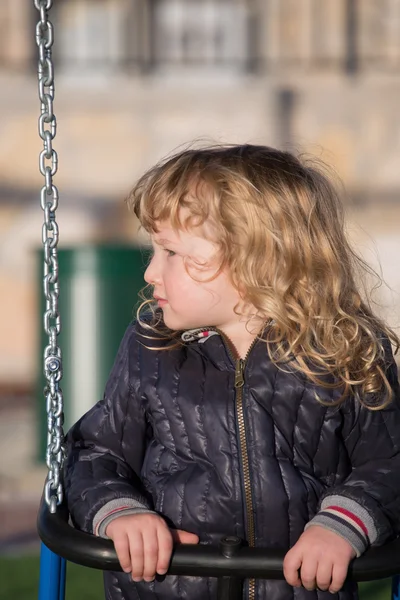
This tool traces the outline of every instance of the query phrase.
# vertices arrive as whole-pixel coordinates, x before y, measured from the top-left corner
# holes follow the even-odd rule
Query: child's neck
[[[243,359],[247,357],[248,352],[257,336],[261,331],[263,329],[264,323],[258,322],[250,326],[250,324],[246,327],[246,323],[237,322],[239,323],[228,324],[219,326],[218,329],[224,333],[229,339],[235,348],[239,357]]]

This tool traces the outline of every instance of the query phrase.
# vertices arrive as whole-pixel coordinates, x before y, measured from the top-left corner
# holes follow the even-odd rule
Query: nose
[[[160,275],[158,271],[155,259],[155,256],[153,255],[148,265],[144,274],[144,279],[148,284],[153,285],[159,283],[160,279]]]

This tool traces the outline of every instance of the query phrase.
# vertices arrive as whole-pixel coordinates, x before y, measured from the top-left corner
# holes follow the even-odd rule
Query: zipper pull
[[[239,388],[244,386],[244,360],[240,358],[236,360],[235,381],[235,388]]]

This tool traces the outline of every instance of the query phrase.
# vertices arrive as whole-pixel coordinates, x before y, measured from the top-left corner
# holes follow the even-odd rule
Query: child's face
[[[175,233],[168,222],[158,223],[159,232],[151,236],[154,252],[152,259],[145,273],[145,281],[154,286],[154,297],[164,299],[158,303],[162,309],[165,323],[171,330],[183,330],[197,327],[212,326],[223,328],[239,320],[233,309],[240,300],[240,295],[233,286],[225,272],[221,272],[214,280],[207,282],[218,270],[218,247],[206,239],[197,231]]]

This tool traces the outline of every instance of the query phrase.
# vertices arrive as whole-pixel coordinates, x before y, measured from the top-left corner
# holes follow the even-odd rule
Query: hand
[[[322,590],[328,590],[333,594],[341,589],[346,578],[350,561],[356,556],[356,552],[346,540],[337,534],[317,525],[312,525],[301,536],[298,541],[287,553],[284,560],[284,575],[287,582],[294,587],[299,587],[303,585],[306,589],[311,591],[317,587]]]
[[[167,572],[169,565],[174,542],[192,544],[198,543],[199,539],[197,535],[179,530],[170,530],[162,517],[151,513],[144,513],[140,514],[121,516],[111,521],[106,529],[106,535],[113,540],[118,559],[124,572],[131,573],[133,581],[153,581],[157,572],[162,575]]]

